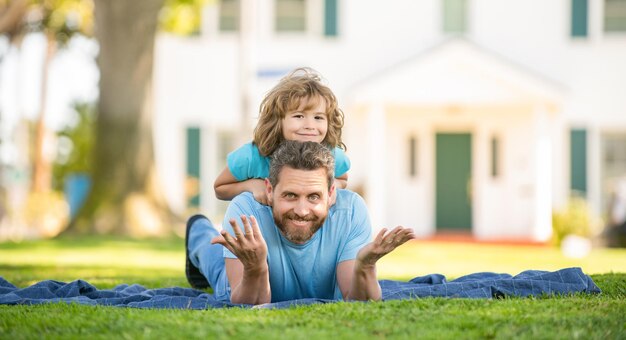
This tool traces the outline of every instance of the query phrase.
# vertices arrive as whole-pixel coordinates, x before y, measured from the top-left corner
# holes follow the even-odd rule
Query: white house
[[[564,206],[573,191],[585,196],[596,213],[604,214],[615,179],[626,174],[626,0],[418,0],[220,0],[206,6],[203,28],[196,37],[180,38],[165,35],[158,37],[155,72],[155,132],[157,161],[169,199],[176,210],[199,209],[219,222],[226,204],[215,199],[212,183],[225,164],[225,155],[251,136],[261,98],[285,73],[298,66],[309,66],[320,72],[334,91],[345,114],[344,138],[352,163],[348,188],[361,192],[368,203],[374,227],[402,225],[412,227],[420,237],[448,231],[470,234],[478,239],[518,239],[544,241],[551,236],[551,211]]]

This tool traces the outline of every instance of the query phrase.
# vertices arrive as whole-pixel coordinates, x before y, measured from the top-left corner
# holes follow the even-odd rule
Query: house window
[[[220,0],[219,13],[219,30],[222,32],[233,32],[238,31],[239,27],[240,0]]]
[[[493,178],[497,178],[500,174],[499,163],[500,143],[498,138],[494,136],[491,140],[490,146],[491,150],[491,177]]]
[[[466,32],[467,28],[467,13],[468,7],[467,0],[443,0],[443,31],[446,33],[462,33]]]
[[[610,205],[614,202],[615,196],[622,185],[626,185],[626,132],[611,132],[602,136],[602,148],[601,164],[602,192],[602,206],[607,206],[611,209]]]
[[[412,178],[417,176],[417,139],[413,136],[412,135],[409,139],[408,144],[408,148],[409,172],[409,176]]]
[[[604,32],[626,32],[626,0],[604,0]]]
[[[306,0],[276,0],[275,4],[276,32],[304,32],[306,29]]]
[[[571,37],[586,37],[588,33],[588,0],[571,0]]]

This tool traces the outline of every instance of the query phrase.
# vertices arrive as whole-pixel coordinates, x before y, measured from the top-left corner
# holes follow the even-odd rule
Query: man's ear
[[[336,184],[335,186],[336,180],[333,179],[333,181],[330,187],[329,192],[329,197],[332,197],[336,189]]]
[[[264,181],[265,181],[266,189],[265,193],[267,198],[268,205],[272,205],[273,192],[273,188],[268,178],[265,178]]]

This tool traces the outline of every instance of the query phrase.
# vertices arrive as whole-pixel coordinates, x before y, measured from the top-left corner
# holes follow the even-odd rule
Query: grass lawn
[[[39,338],[108,338],[112,337],[135,338],[280,338],[442,338],[599,338],[626,339],[626,250],[598,249],[584,259],[576,260],[564,258],[555,248],[531,246],[504,246],[414,241],[402,247],[379,264],[379,277],[401,280],[437,272],[452,278],[479,271],[490,271],[516,274],[525,269],[553,270],[574,266],[582,267],[603,291],[602,295],[492,300],[478,300],[433,298],[377,303],[340,303],[299,307],[283,310],[218,309],[201,311],[155,310],[58,304],[35,306],[0,306],[0,339]],[[61,281],[85,280],[101,288],[111,288],[122,283],[138,283],[150,288],[177,286],[188,287],[184,274],[184,241],[180,239],[142,241],[101,238],[82,238],[45,241],[0,244],[0,275],[20,288],[50,278]]]

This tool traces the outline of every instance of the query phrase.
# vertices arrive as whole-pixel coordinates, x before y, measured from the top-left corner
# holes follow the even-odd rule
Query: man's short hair
[[[270,160],[269,181],[274,188],[278,183],[280,171],[286,166],[299,170],[316,170],[322,168],[326,170],[327,180],[329,190],[334,180],[334,158],[329,148],[320,143],[312,142],[302,142],[285,140],[280,145],[272,154]]]

